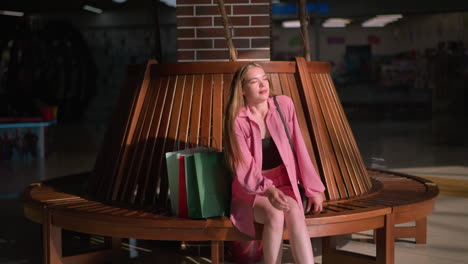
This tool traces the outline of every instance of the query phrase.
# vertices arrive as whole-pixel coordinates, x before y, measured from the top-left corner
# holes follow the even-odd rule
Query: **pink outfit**
[[[262,174],[262,145],[259,125],[253,119],[251,113],[248,107],[243,107],[239,112],[235,121],[235,131],[244,162],[238,165],[232,185],[231,217],[230,218],[236,227],[242,232],[251,236],[255,236],[253,209],[253,204],[256,195],[263,195],[268,188],[275,186],[272,180]],[[304,142],[296,116],[294,106],[291,99],[286,96],[277,96],[277,100],[286,121],[294,146],[298,160],[297,167],[288,138],[284,130],[284,127],[272,97],[268,99],[268,104],[269,110],[265,118],[266,125],[278,149],[291,184],[295,197],[301,209],[303,208],[301,199],[297,184],[298,180],[304,187],[306,196],[311,197],[319,194],[325,190],[325,188],[312,163]]]
[[[284,194],[289,196],[295,199],[295,195],[285,166],[283,164],[277,167],[266,171],[262,171],[262,175],[266,178],[271,180],[273,185],[278,189],[282,191]]]

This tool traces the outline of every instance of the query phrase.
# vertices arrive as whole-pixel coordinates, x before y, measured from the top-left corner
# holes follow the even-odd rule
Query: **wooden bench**
[[[120,102],[93,171],[89,177],[88,191],[83,194],[76,194],[60,188],[61,179],[33,185],[24,192],[23,199],[25,216],[32,220],[43,224],[44,238],[44,263],[91,263],[110,258],[118,250],[67,257],[61,257],[60,229],[64,229],[113,237],[115,246],[124,237],[158,240],[212,241],[212,263],[223,262],[223,241],[251,239],[235,229],[230,221],[225,217],[196,220],[173,217],[168,214],[168,184],[164,159],[164,153],[189,144],[197,144],[200,138],[210,138],[209,145],[219,148],[218,142],[222,142],[222,115],[232,75],[243,62],[208,62],[165,64],[149,62],[140,85],[133,85],[133,79],[122,93]],[[438,191],[437,186],[420,178],[390,172],[370,171],[365,168],[355,141],[330,78],[330,67],[327,63],[307,62],[301,58],[288,62],[262,62],[275,92],[290,96],[294,101],[299,122],[312,160],[316,166],[327,188],[325,210],[319,215],[307,215],[306,220],[309,230],[310,237],[323,237],[323,262],[329,263],[346,258],[346,263],[394,263],[394,238],[401,236],[417,237],[419,242],[425,242],[425,218],[432,210]],[[375,228],[377,249],[375,258],[353,254],[345,254],[335,248],[332,236],[363,231]],[[417,226],[409,229],[395,228],[396,224],[408,222],[417,220]],[[283,238],[289,238],[286,230]]]

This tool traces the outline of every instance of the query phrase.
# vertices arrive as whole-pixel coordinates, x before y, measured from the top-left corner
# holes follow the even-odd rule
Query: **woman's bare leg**
[[[284,212],[277,209],[273,207],[267,198],[262,196],[257,196],[255,200],[254,207],[254,213],[255,221],[264,225],[262,238],[263,246],[264,264],[280,264],[282,256],[282,238],[284,227]]]
[[[304,214],[300,208],[297,202],[291,197],[287,196],[288,201],[290,210],[284,213],[286,226],[288,230],[290,244],[294,259],[297,264],[314,264],[313,252],[310,238],[307,229],[304,218]]]

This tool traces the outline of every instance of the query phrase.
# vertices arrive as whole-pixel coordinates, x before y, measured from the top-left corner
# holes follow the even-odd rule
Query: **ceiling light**
[[[24,13],[22,12],[12,11],[4,10],[0,10],[0,15],[16,16],[19,16],[20,17],[24,15]]]
[[[332,28],[338,28],[347,27],[345,26],[351,22],[351,20],[350,19],[336,18],[328,18],[322,25],[323,27]]]
[[[86,5],[85,6],[84,4],[83,9],[94,13],[100,14],[104,11],[103,10],[92,6]]]
[[[388,24],[396,21],[402,18],[403,16],[400,14],[394,14],[390,15],[377,15],[377,16],[366,21],[361,24],[364,27],[383,27]]]
[[[111,0],[114,2],[119,3],[123,3],[127,1],[128,0]]]
[[[375,18],[373,18],[361,23],[362,27],[384,27],[388,22],[388,21]]]
[[[387,15],[378,15],[375,17],[379,18],[391,20],[394,20],[395,21],[402,18],[403,16],[400,14],[391,14]]]
[[[300,26],[300,21],[298,20],[292,20],[290,21],[283,21],[282,23],[282,27],[285,28],[299,28]]]

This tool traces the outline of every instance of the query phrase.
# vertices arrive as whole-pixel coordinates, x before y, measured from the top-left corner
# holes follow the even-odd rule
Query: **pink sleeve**
[[[298,165],[299,169],[298,174],[298,179],[302,184],[305,190],[305,194],[307,197],[311,197],[323,192],[324,192],[325,188],[313,164],[310,159],[310,156],[307,149],[298,123],[296,114],[294,106],[291,99],[287,100],[290,117],[293,127],[291,135],[294,146],[296,152],[296,156],[298,160]]]
[[[270,179],[263,177],[253,153],[248,147],[247,140],[249,140],[254,136],[248,132],[244,133],[236,118],[235,125],[235,133],[239,146],[240,154],[243,159],[237,166],[236,169],[236,179],[247,193],[252,194],[260,195],[264,195],[264,192],[271,187],[275,187]],[[249,133],[249,137],[247,133]]]

